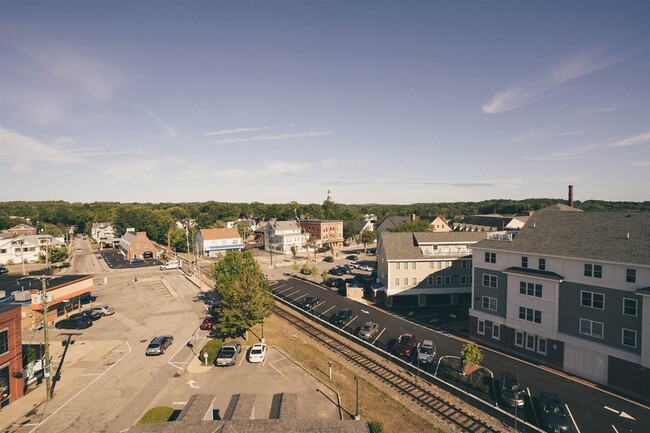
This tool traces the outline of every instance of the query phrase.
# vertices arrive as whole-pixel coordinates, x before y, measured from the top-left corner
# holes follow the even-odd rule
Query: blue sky
[[[472,1],[388,2],[352,1],[253,2],[143,1],[0,1],[0,199],[141,202],[220,201],[241,202],[323,202],[329,188],[340,203],[400,203],[484,200],[494,198],[566,197],[567,184],[575,185],[575,199],[650,200],[650,1]]]

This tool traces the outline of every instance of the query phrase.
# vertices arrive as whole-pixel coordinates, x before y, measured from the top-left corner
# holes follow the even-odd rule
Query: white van
[[[165,270],[179,269],[181,265],[181,264],[179,259],[171,259],[173,260],[169,260],[166,264],[160,266],[160,270],[164,271]]]

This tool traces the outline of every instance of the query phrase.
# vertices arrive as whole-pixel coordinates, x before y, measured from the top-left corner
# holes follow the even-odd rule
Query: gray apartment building
[[[473,273],[472,306],[470,310],[470,335],[473,340],[637,396],[647,395],[650,384],[650,250],[650,213],[628,212],[581,212],[565,205],[557,205],[535,212],[515,237],[505,236],[478,242],[473,248]]]

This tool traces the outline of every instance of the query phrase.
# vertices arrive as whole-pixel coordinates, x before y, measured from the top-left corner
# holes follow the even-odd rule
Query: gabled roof
[[[505,230],[507,226],[511,223],[513,219],[518,219],[514,217],[503,216],[496,214],[491,215],[469,215],[464,217],[461,223],[467,225],[471,225],[493,227],[499,230]]]
[[[235,228],[217,228],[215,229],[201,229],[200,232],[204,240],[230,239],[237,238],[241,237],[237,229]]]
[[[534,213],[512,241],[485,240],[476,245],[476,247],[517,252],[607,261],[632,264],[650,265],[650,212],[576,212],[564,205],[554,205]]]
[[[9,231],[18,230],[36,229],[35,227],[29,224],[25,223],[22,223],[8,229]]]
[[[351,224],[354,229],[354,231],[360,233],[369,223],[369,221],[363,220],[349,220],[344,222],[346,223],[344,224]]]
[[[411,216],[391,216],[384,219],[380,225],[379,223],[378,230],[383,231],[398,227],[406,223],[411,221]]]
[[[280,231],[291,230],[300,230],[300,228],[297,222],[292,220],[288,221],[269,221],[269,225],[270,223],[275,229]]]

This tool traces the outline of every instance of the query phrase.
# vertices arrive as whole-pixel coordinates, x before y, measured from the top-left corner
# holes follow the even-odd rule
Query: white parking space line
[[[574,425],[575,429],[577,433],[581,433],[580,429],[579,429],[577,424],[571,411],[570,410],[568,405],[566,403],[565,406],[566,408],[573,425]]]
[[[297,291],[290,293],[292,294],[287,295],[287,297],[291,297],[296,294],[301,292],[299,291],[301,290],[297,290]]]
[[[295,302],[309,295],[307,294],[309,293],[306,293],[302,295],[292,300]]]
[[[611,426],[615,433],[619,433],[619,432],[615,426],[613,425],[611,425]]]
[[[322,315],[328,312],[334,308],[336,306],[333,306],[323,312],[319,314],[321,314]]]
[[[272,364],[268,364],[274,369],[281,375],[286,379],[289,381],[290,381],[289,378],[288,378],[274,366]]]
[[[535,409],[534,404],[532,404],[532,397],[530,391],[528,387],[526,387],[527,394],[528,394],[531,405],[535,419],[537,425],[539,425],[539,421],[537,417]]]
[[[246,357],[246,352],[248,348],[249,347],[242,347],[242,353],[245,355],[241,357],[239,364],[240,367]]]
[[[188,364],[185,362],[172,362],[172,360],[183,348],[187,347],[187,343],[191,341],[191,338],[184,343],[186,344],[180,345],[180,346],[176,352],[168,359],[167,363],[172,366],[180,370],[184,371],[185,369],[174,364]]]
[[[383,328],[382,330],[373,341],[372,344],[376,344],[375,343],[381,336],[387,328]]]
[[[40,426],[49,420],[69,403],[77,397],[89,387],[95,383],[98,380],[103,377],[103,375],[109,371],[123,359],[132,352],[130,344],[126,341],[129,351],[123,355],[103,372],[94,379],[58,408],[42,421],[35,425],[37,426],[28,433],[32,433],[37,430]]]
[[[345,327],[349,326],[354,320],[358,318],[358,315],[353,318],[346,324],[343,326]]]
[[[281,291],[278,291],[279,294],[282,294],[287,291],[293,289],[293,287],[287,287],[287,288]]]

